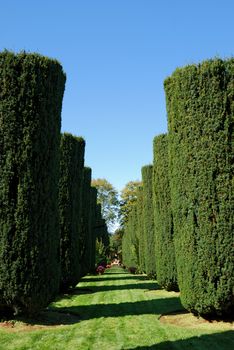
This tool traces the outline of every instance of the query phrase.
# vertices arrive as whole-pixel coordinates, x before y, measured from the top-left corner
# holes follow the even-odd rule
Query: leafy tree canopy
[[[137,181],[132,181],[128,182],[121,192],[120,211],[120,225],[123,226],[128,220],[129,215],[137,200],[137,197],[138,189],[142,187],[142,183],[143,182],[135,180]]]
[[[97,190],[97,202],[101,204],[102,211],[102,215],[106,222],[109,230],[110,230],[110,232],[117,222],[119,215],[119,205],[118,192],[114,187],[113,185],[109,183],[106,179],[102,179],[98,178],[99,179],[93,179],[92,182],[92,186],[96,188]]]

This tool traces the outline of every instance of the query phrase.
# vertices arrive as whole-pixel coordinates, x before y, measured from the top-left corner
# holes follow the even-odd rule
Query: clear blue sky
[[[7,49],[17,52],[21,50],[36,52],[59,59],[67,75],[67,80],[62,113],[62,130],[86,138],[86,164],[92,168],[94,178],[105,178],[119,190],[123,188],[128,181],[140,179],[142,166],[152,162],[152,141],[154,136],[167,131],[165,100],[163,85],[164,79],[174,71],[176,67],[198,62],[216,56],[223,58],[233,56],[234,46],[234,0],[55,0],[0,0],[0,50]]]

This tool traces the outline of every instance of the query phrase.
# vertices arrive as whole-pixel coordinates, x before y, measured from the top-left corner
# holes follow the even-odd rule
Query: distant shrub
[[[105,268],[101,265],[97,267],[96,272],[101,275],[104,274],[105,270]]]
[[[129,267],[128,270],[131,274],[136,274],[137,270],[137,268],[135,267]]]

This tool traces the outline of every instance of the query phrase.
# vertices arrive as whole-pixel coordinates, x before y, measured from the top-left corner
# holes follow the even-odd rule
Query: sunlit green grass
[[[37,323],[44,329],[34,329],[35,325],[31,328],[18,321],[13,329],[0,329],[0,350],[28,349],[53,350],[59,349],[78,350],[88,350],[147,349],[168,350],[172,349],[195,350],[227,350],[234,349],[234,335],[231,326],[223,324],[193,323],[193,318],[187,320],[184,325],[163,323],[159,320],[162,314],[179,313],[182,309],[177,293],[169,292],[158,289],[155,282],[148,280],[143,276],[131,275],[119,268],[112,268],[103,276],[88,276],[82,280],[73,294],[63,296],[49,306],[52,311],[48,315],[54,316],[54,321],[57,325],[48,327],[41,321]],[[61,313],[61,318],[55,319]]]

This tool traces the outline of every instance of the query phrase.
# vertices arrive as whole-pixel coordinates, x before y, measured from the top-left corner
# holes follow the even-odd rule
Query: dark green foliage
[[[227,60],[215,59],[196,65],[188,66],[182,69],[177,69],[172,76],[165,81],[169,127],[169,157],[173,216],[175,235],[176,256],[178,273],[178,279],[183,305],[188,309],[200,314],[223,314],[232,312],[234,303],[233,289],[234,281],[233,220],[234,205],[233,190],[233,168],[234,164],[233,153],[234,78],[234,59]]]
[[[166,134],[154,137],[154,150],[153,191],[154,213],[155,237],[155,253],[157,277],[158,283],[167,290],[178,290],[177,281],[177,275],[175,257],[175,253],[173,237],[173,220],[171,208],[171,198],[169,182],[168,163],[168,142],[167,135]]]
[[[105,248],[105,254],[109,253],[108,252],[109,244],[109,235],[107,225],[105,219],[103,219],[102,212],[102,208],[100,204],[97,204],[98,215],[97,226],[97,233],[96,237],[100,240],[101,240]]]
[[[96,207],[96,223],[95,227],[94,234],[96,238],[96,265],[106,263],[107,259],[107,256],[109,252],[109,245],[110,241],[109,240],[109,236],[107,227],[106,222],[103,218],[102,215],[102,209],[101,204],[97,204]]]
[[[137,217],[137,208],[136,204],[132,206],[132,209],[128,216],[128,220],[125,225],[125,231],[123,237],[122,245],[123,253],[122,251],[123,257],[123,262],[126,266],[139,267],[139,241],[137,235],[137,224],[138,226]]]
[[[109,236],[106,223],[102,216],[101,205],[97,203],[97,190],[91,186],[91,169],[85,166],[83,174],[82,207],[81,231],[80,240],[80,253],[81,275],[83,276],[94,269],[95,262],[96,242],[96,238],[100,243],[101,241],[104,248],[104,255],[106,256],[108,251],[109,243]]]
[[[123,262],[126,266],[130,267],[137,267],[139,272],[146,272],[146,257],[145,253],[146,249],[146,243],[144,237],[144,227],[143,204],[143,189],[140,183],[135,193],[136,199],[131,205],[131,210],[128,212],[127,221],[125,222],[123,239],[122,244],[122,248]]]
[[[36,54],[14,54],[6,51],[0,54],[0,201],[1,205],[0,216],[0,303],[7,304],[17,313],[21,311],[29,313],[34,313],[47,304],[58,290],[60,273],[59,268],[59,238],[58,199],[59,161],[60,129],[62,100],[65,82],[65,77],[61,66],[58,62]]]
[[[136,234],[138,238],[139,244],[139,254],[138,252],[139,258],[139,271],[143,273],[147,272],[146,271],[146,258],[145,254],[146,248],[146,243],[144,233],[144,225],[143,206],[143,188],[139,187],[137,191],[137,219],[136,224],[137,222]]]
[[[61,289],[64,290],[71,286],[75,286],[78,282],[80,277],[79,248],[79,241],[80,229],[82,202],[81,203],[83,175],[84,159],[85,141],[81,138],[76,137],[70,134],[64,133],[61,138],[60,174],[59,189],[59,200],[60,222],[61,239],[60,242],[61,266]]]
[[[95,187],[91,187],[91,229],[90,246],[90,250],[89,259],[90,257],[89,266],[89,271],[94,271],[95,269],[95,264],[96,244],[96,235],[97,215],[97,190]]]
[[[90,245],[92,228],[91,211],[91,168],[87,167],[84,167],[83,172],[83,176],[82,199],[82,208],[81,225],[81,229],[79,237],[80,243],[79,241],[80,247],[80,254],[81,276],[86,275],[89,270],[90,266],[89,267],[90,262],[89,258],[90,250]]]
[[[149,165],[142,167],[142,172],[143,194],[143,220],[144,226],[143,226],[145,246],[145,270],[147,275],[152,277],[156,275],[155,252],[154,226],[153,205],[153,193],[152,188],[153,166]]]
[[[122,262],[122,239],[124,232],[123,228],[120,228],[120,227],[115,230],[114,234],[111,234],[110,237],[110,248],[109,246],[110,254],[110,258],[112,259],[116,257]]]

